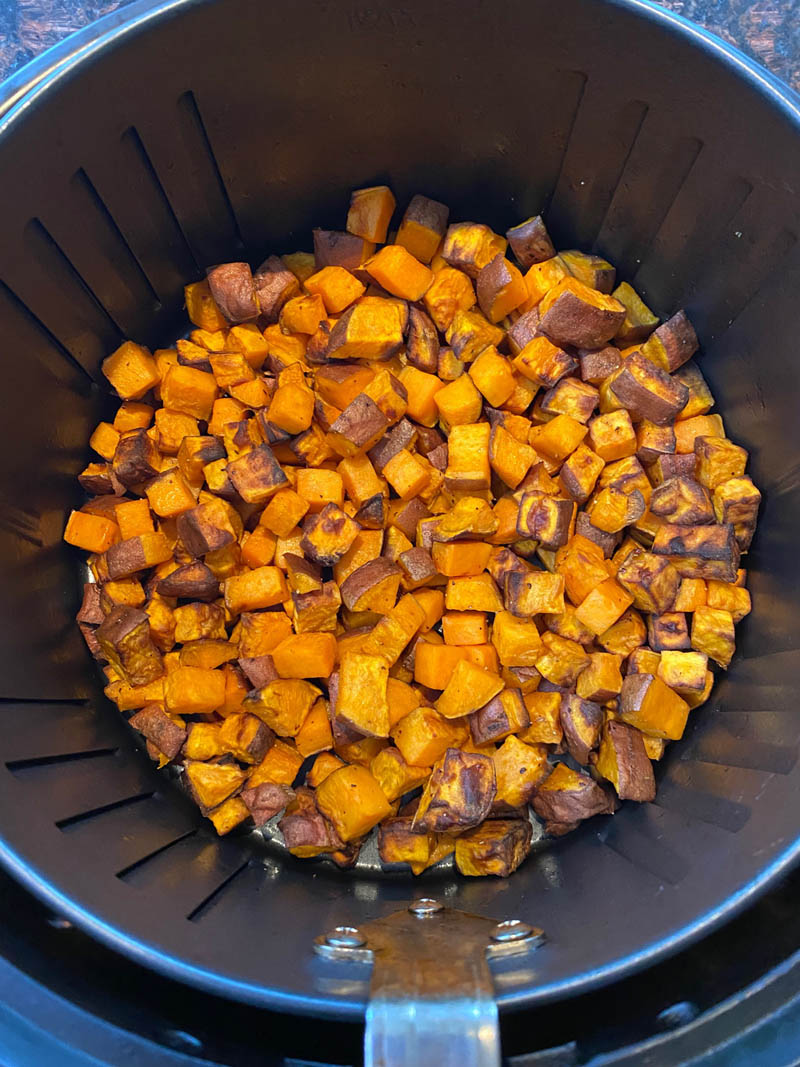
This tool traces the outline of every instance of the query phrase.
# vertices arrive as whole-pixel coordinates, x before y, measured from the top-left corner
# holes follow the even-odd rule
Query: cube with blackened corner
[[[483,755],[465,752],[450,747],[436,764],[423,792],[415,818],[415,826],[433,832],[459,833],[478,825],[488,816],[496,794],[496,776],[492,759]]]
[[[542,648],[537,657],[536,668],[547,681],[559,686],[570,686],[575,683],[579,675],[589,664],[589,657],[580,644],[547,631],[542,636]]]
[[[662,518],[665,522],[680,525],[700,525],[713,522],[715,517],[710,494],[699,482],[689,478],[677,476],[666,480],[654,489],[650,501],[650,509],[654,515]],[[737,520],[727,517],[718,521],[732,522]]]
[[[629,411],[658,425],[664,425],[675,420],[688,402],[688,389],[640,353],[634,351],[608,381],[611,394]]]
[[[617,580],[632,596],[634,605],[638,610],[662,614],[672,608],[680,586],[681,580],[676,569],[667,559],[642,550],[635,550],[622,562],[617,572]]]
[[[194,557],[199,557],[222,548],[238,539],[242,532],[241,520],[236,511],[224,500],[205,499],[196,507],[177,516],[177,530],[178,536],[189,554]]]
[[[564,610],[564,579],[562,575],[537,570],[526,573],[512,572],[506,578],[505,600],[507,610],[517,617],[524,617],[543,612],[555,614]]]
[[[619,702],[619,715],[623,721],[647,734],[670,740],[677,740],[683,735],[690,705],[659,678],[649,674],[628,674],[624,680]]]
[[[295,630],[298,634],[309,632],[335,632],[337,625],[337,615],[342,603],[339,588],[335,582],[326,582],[321,589],[300,593],[294,592],[292,596],[293,606],[293,618]]]
[[[301,786],[287,806],[284,814],[278,824],[288,851],[299,858],[310,858],[340,847],[343,842],[331,823],[320,810],[314,794],[310,789]]]
[[[351,765],[340,768],[325,778],[316,791],[317,803],[321,812],[330,820],[341,839],[345,842],[361,837],[393,812],[391,806],[376,779],[365,766]]]
[[[149,616],[142,609],[121,605],[112,609],[94,633],[106,660],[128,684],[135,686],[145,685],[160,677],[164,672],[162,657],[151,636]]]
[[[544,549],[556,549],[567,543],[574,510],[573,501],[560,499],[538,491],[524,493],[520,502],[517,523],[517,531],[521,537],[537,540]]]
[[[523,701],[521,690],[514,688],[506,688],[469,716],[470,732],[475,745],[479,745],[502,740],[510,735],[525,730],[530,724],[528,712]]]
[[[576,828],[580,822],[599,814],[613,814],[616,808],[616,802],[612,792],[586,774],[574,770],[563,763],[557,763],[549,776],[538,788],[532,800],[532,806],[536,815],[544,821],[546,832],[553,836],[561,836]]]
[[[604,727],[595,765],[595,769],[600,777],[610,782],[621,800],[627,799],[642,802],[652,801],[655,797],[656,788],[652,765],[645,746],[644,736],[635,728],[622,722],[609,721]]]
[[[380,656],[348,651],[343,654],[339,668],[339,677],[336,704],[336,718],[364,735],[378,737],[388,737],[390,730],[387,694],[388,666]]]
[[[708,656],[704,653],[693,651],[676,651],[668,650],[661,653],[657,670],[658,677],[688,702],[690,698],[703,693],[706,686],[706,677],[708,673]]]
[[[345,555],[352,545],[360,529],[359,525],[334,503],[329,503],[317,514],[308,516],[303,525],[303,537],[301,543],[302,550],[309,558],[323,566],[333,566]]]
[[[669,612],[659,615],[650,615],[648,619],[648,641],[653,650],[657,651],[676,650],[688,650],[690,646],[689,635],[686,614],[679,612]]]
[[[560,718],[561,693],[554,691],[536,691],[525,693],[523,698],[530,722],[528,727],[519,732],[520,739],[530,744],[537,743],[559,745],[564,734]]]
[[[691,635],[691,646],[694,650],[704,653],[726,670],[735,650],[735,631],[733,615],[728,610],[706,606],[697,609],[692,616]]]
[[[748,451],[724,437],[710,437],[698,436],[694,442],[695,467],[696,479],[712,493],[721,485],[731,479],[740,479],[744,474],[748,458]]]
[[[507,245],[506,239],[495,233],[487,226],[481,223],[464,222],[449,225],[445,235],[441,255],[447,264],[462,271],[475,280],[480,272],[496,256],[505,252]]]
[[[272,730],[256,716],[249,714],[235,714],[226,717],[220,727],[219,738],[224,751],[230,752],[241,763],[256,764],[261,762],[274,742],[275,736]]]
[[[424,783],[431,771],[431,767],[419,767],[408,764],[397,747],[386,747],[372,759],[369,769],[389,801],[394,801]]]
[[[438,331],[430,317],[424,311],[412,305],[409,310],[409,323],[406,341],[406,353],[408,361],[412,366],[423,372],[433,375],[437,374],[440,345]]]
[[[598,644],[606,651],[623,656],[629,655],[633,650],[645,643],[646,637],[646,626],[640,614],[631,607],[612,627],[597,637]]]
[[[507,877],[516,870],[529,854],[533,829],[528,819],[492,819],[458,837],[455,844],[455,855],[456,865],[460,873],[467,876],[488,876]]]
[[[681,577],[694,577],[734,582],[738,568],[740,553],[733,526],[729,524],[718,525],[682,526],[664,523],[656,532],[652,548],[653,554],[668,558]]]
[[[584,765],[588,764],[590,754],[598,745],[604,718],[601,706],[597,703],[582,698],[575,694],[564,694],[561,701],[560,714],[564,737],[568,752],[576,762]]]
[[[543,335],[535,334],[518,353],[513,361],[513,366],[518,373],[543,388],[550,389],[566,376],[573,373],[577,367],[577,360],[569,353]]]
[[[114,476],[128,489],[148,481],[160,472],[161,457],[157,447],[144,429],[133,429],[122,434],[113,457],[112,468]]]
[[[434,835],[414,827],[413,815],[406,815],[398,817],[390,818],[381,823],[378,829],[378,851],[382,863],[387,865],[408,864],[416,875],[421,874],[429,864]]]
[[[167,715],[159,704],[150,704],[139,711],[129,719],[129,724],[151,742],[170,760],[175,759],[179,754],[186,740],[187,734],[186,728]]]
[[[407,409],[408,391],[401,381],[394,374],[387,370],[379,370],[374,377],[364,388],[363,393],[372,399],[383,413],[391,426],[396,425],[403,417]]]
[[[293,792],[285,786],[269,782],[264,782],[257,786],[244,788],[240,795],[242,800],[246,805],[256,827],[260,827],[284,809],[293,798]]]
[[[621,657],[610,653],[598,652],[589,654],[590,664],[582,671],[577,680],[577,695],[585,700],[603,703],[618,696],[622,688]]]
[[[237,459],[227,464],[227,474],[242,499],[248,503],[257,504],[264,503],[281,488],[288,485],[288,480],[269,445],[263,444]]]
[[[636,428],[636,457],[643,464],[649,465],[655,462],[661,455],[671,455],[675,453],[676,445],[674,426],[658,426],[643,418]]]
[[[246,779],[246,772],[242,771],[235,763],[223,763],[188,761],[185,765],[185,779],[191,793],[203,813],[206,814],[221,804],[231,796],[239,792]]]

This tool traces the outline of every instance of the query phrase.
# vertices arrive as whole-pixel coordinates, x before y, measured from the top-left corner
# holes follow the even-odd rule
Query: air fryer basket
[[[633,0],[499,0],[495,3],[297,0],[291,6],[246,0],[176,0],[148,13],[143,7],[21,98],[0,121],[0,297],[5,455],[0,463],[2,608],[0,858],[24,883],[105,941],[156,969],[231,996],[296,1011],[359,1016],[363,990],[327,981],[311,957],[313,936],[339,923],[366,922],[425,892],[480,915],[527,918],[549,936],[530,968],[507,974],[497,987],[501,1008],[567,995],[643,964],[728,916],[793,860],[800,848],[798,679],[800,479],[800,395],[797,365],[797,295],[800,290],[800,116],[765,73],[674,17]],[[79,593],[78,557],[59,542],[91,428],[109,408],[98,364],[124,338],[167,344],[179,327],[183,284],[213,262],[309,247],[311,225],[340,226],[351,187],[382,181],[390,183],[401,205],[417,190],[450,203],[453,219],[480,218],[500,229],[542,210],[558,245],[600,249],[661,315],[686,306],[702,341],[701,361],[731,436],[752,451],[751,472],[766,498],[755,546],[747,560],[755,610],[740,628],[740,648],[728,674],[659,767],[656,803],[628,806],[539,851],[508,881],[347,873],[256,848],[248,836],[217,840],[174,786],[156,774],[103,694],[72,620]]]

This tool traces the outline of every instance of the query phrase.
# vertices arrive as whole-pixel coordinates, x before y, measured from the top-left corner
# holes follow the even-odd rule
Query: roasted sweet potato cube
[[[761,494],[748,476],[737,476],[720,483],[713,489],[713,511],[718,523],[733,523],[739,545],[742,550],[749,548],[749,536],[744,540],[740,531],[742,527],[753,529],[756,523],[761,499]]]
[[[536,660],[536,668],[549,682],[561,686],[571,686],[577,679],[580,674],[589,664],[589,657],[581,646],[575,642],[546,631],[542,636],[542,647]]]
[[[497,521],[488,503],[479,497],[464,496],[457,500],[451,509],[443,514],[437,522],[433,534],[434,540],[438,542],[448,542],[458,540],[469,540],[490,535],[497,529]]]
[[[309,858],[334,850],[342,845],[342,841],[331,823],[320,811],[315,796],[311,790],[301,787],[287,806],[284,814],[278,824],[288,851],[299,858]]]
[[[617,697],[621,691],[622,679],[620,668],[621,656],[601,652],[589,654],[589,665],[582,671],[577,680],[577,696],[585,700],[604,703]]]
[[[488,573],[469,576],[452,578],[448,580],[445,595],[445,603],[447,610],[463,611],[468,610],[494,612],[501,611],[503,607],[502,599],[495,583]]]
[[[333,672],[337,649],[335,635],[330,632],[301,632],[285,638],[271,653],[275,667],[281,678],[292,679],[326,678]]]
[[[550,259],[555,256],[555,251],[541,216],[534,216],[513,227],[506,232],[506,237],[517,260],[522,268],[526,270],[534,264]]]
[[[365,293],[365,286],[345,268],[338,266],[326,266],[305,280],[305,287],[308,292],[319,294],[322,298],[328,313],[332,315],[337,315]]]
[[[122,434],[113,458],[112,467],[115,476],[127,489],[148,481],[159,473],[161,458],[158,450],[146,431],[142,429],[133,429]]]
[[[556,463],[560,463],[568,457],[581,443],[587,433],[587,427],[577,421],[570,416],[561,414],[556,416],[547,423],[540,427],[535,427],[531,434],[530,442],[539,455]]]
[[[193,283],[184,287],[185,303],[188,317],[193,324],[205,330],[220,330],[225,328],[228,324],[212,297],[208,282],[204,281]]]
[[[396,305],[390,300],[367,296],[360,300],[343,314],[331,331],[326,353],[328,359],[352,359],[387,360],[401,349],[403,342],[403,329]]]
[[[303,758],[293,745],[284,741],[277,739],[270,748],[262,761],[251,771],[247,782],[248,788],[254,788],[266,782],[287,786],[291,785],[296,778],[302,764]]]
[[[490,405],[497,408],[510,398],[516,387],[516,379],[511,364],[500,354],[494,346],[490,344],[474,359],[469,368],[469,376],[479,391]]]
[[[245,804],[256,827],[262,826],[286,807],[294,795],[291,791],[284,786],[268,782],[264,782],[259,785],[242,789],[240,796],[241,800]]]
[[[203,639],[216,639],[225,640],[227,636],[225,625],[225,613],[224,608],[217,604],[201,603],[190,603],[174,609],[175,629],[175,641],[181,643]]]
[[[567,459],[562,466],[558,476],[561,489],[572,500],[580,504],[585,503],[591,494],[604,465],[603,459],[582,443]]]
[[[228,463],[227,473],[236,490],[247,503],[260,504],[265,502],[282,487],[288,485],[288,480],[269,445],[264,444]]]
[[[579,347],[594,348],[601,346],[615,335],[625,318],[625,307],[612,297],[589,287],[574,277],[566,276],[544,296],[540,305],[541,329],[554,343],[574,345]]]
[[[365,269],[383,289],[394,296],[411,301],[420,301],[433,282],[434,276],[430,269],[419,261],[400,244],[386,245],[365,264]]]
[[[550,770],[547,760],[547,748],[541,744],[527,744],[514,735],[507,737],[492,755],[497,782],[496,803],[506,804],[511,808],[521,807],[529,802],[536,788],[547,776]]]
[[[503,341],[503,329],[491,322],[478,310],[458,310],[446,332],[446,339],[454,353],[463,364],[469,364],[488,347],[497,346]]]
[[[496,794],[496,780],[494,766],[491,758],[478,754],[463,752],[450,747],[436,764],[423,792],[415,817],[415,826],[431,832],[458,833],[481,823],[488,815]]]
[[[180,666],[167,673],[164,694],[167,711],[181,715],[210,713],[221,707],[225,701],[225,675],[218,670],[189,666]]]
[[[65,542],[89,552],[102,553],[114,545],[119,538],[119,529],[116,523],[110,518],[79,511],[72,511],[68,520],[63,537]]]
[[[325,778],[317,788],[316,799],[320,810],[331,822],[340,838],[346,842],[362,836],[383,819],[391,814],[391,805],[373,775],[364,767],[353,765],[340,768]]]
[[[400,719],[392,729],[392,738],[408,765],[431,767],[444,753],[450,747],[458,743],[459,736],[459,724],[449,722],[431,707],[417,707]]]
[[[350,456],[371,449],[380,439],[389,427],[389,421],[374,401],[362,392],[345,408],[332,425],[327,438],[332,447],[342,456]]]
[[[458,718],[473,712],[482,707],[503,689],[503,683],[498,675],[478,667],[467,660],[461,659],[457,664],[450,679],[436,703],[436,708],[441,715],[448,719]]]
[[[371,242],[383,243],[386,239],[389,224],[396,205],[395,197],[387,186],[377,186],[352,191],[346,226],[348,232]]]
[[[529,854],[533,828],[527,820],[517,819],[492,819],[458,837],[455,843],[455,853],[456,865],[460,873],[467,876],[488,876],[507,877],[516,870]]]
[[[627,675],[623,682],[619,705],[619,716],[623,721],[647,734],[671,740],[677,740],[682,736],[688,716],[689,705],[659,678],[650,674],[640,673]]]
[[[230,752],[240,762],[251,764],[261,763],[275,739],[274,734],[270,728],[256,716],[249,714],[235,714],[227,717],[220,726],[219,738],[224,750]]]
[[[602,634],[617,622],[633,602],[633,595],[613,578],[609,577],[593,589],[576,609],[576,618],[595,635]]]
[[[220,737],[220,727],[219,723],[203,722],[193,722],[188,725],[186,732],[186,739],[183,749],[183,756],[190,760],[207,761],[223,754],[224,750]]]
[[[280,678],[253,692],[244,701],[245,710],[255,715],[279,735],[285,737],[293,737],[298,733],[320,692],[318,688],[303,680]]]
[[[621,368],[610,379],[610,390],[621,404],[633,413],[658,425],[664,425],[673,421],[686,405],[688,398],[688,389],[654,364],[639,352],[635,352],[624,361]]]
[[[252,611],[271,607],[289,599],[289,592],[282,571],[276,566],[265,566],[237,575],[233,575],[224,582],[225,605],[233,616],[245,611]]]
[[[499,252],[478,272],[476,289],[478,301],[483,313],[491,323],[496,323],[503,319],[527,300],[528,294],[521,272]]]
[[[682,578],[672,607],[674,611],[692,612],[701,606],[705,606],[707,601],[707,584],[704,579],[690,578]]]
[[[436,273],[423,298],[426,309],[438,329],[443,332],[447,330],[458,310],[469,310],[475,305],[476,297],[472,283],[466,273],[451,267],[445,267]]]
[[[556,691],[535,691],[524,694],[523,700],[530,719],[530,725],[519,733],[520,739],[527,743],[557,744],[561,742],[563,734],[560,717],[561,693]]]
[[[432,260],[446,231],[449,211],[446,205],[417,193],[411,200],[405,212],[398,231],[396,240],[421,262],[427,264]]]
[[[304,758],[333,747],[333,738],[327,703],[322,699],[317,699],[305,719],[295,738],[295,743],[299,752]]]
[[[399,750],[391,746],[384,749],[374,757],[370,764],[370,770],[389,801],[393,801],[425,782],[431,771],[431,767],[419,767],[408,764]]]
[[[617,581],[632,595],[634,606],[640,610],[660,614],[671,610],[681,584],[679,574],[669,561],[664,558],[645,551],[635,550],[625,559],[617,571]]]
[[[347,577],[341,587],[341,596],[346,607],[352,611],[374,611],[384,615],[388,614],[395,604],[401,573],[399,568],[388,560],[382,558],[372,560],[358,568]]]
[[[103,373],[122,400],[136,400],[143,396],[160,381],[160,375],[156,363],[148,349],[131,341],[126,341],[103,361],[102,368]]]
[[[609,463],[633,455],[637,448],[637,437],[628,412],[623,409],[596,416],[589,424],[589,443],[591,447],[604,462]]]
[[[465,645],[484,644],[488,639],[488,626],[486,613],[475,611],[463,611],[459,612],[451,611],[444,614],[442,618],[442,634],[444,638],[445,644],[458,646]]]
[[[665,523],[657,530],[652,548],[653,554],[667,557],[681,577],[696,577],[726,581],[735,581],[739,560],[739,550],[733,526],[729,524],[715,525],[682,526]]]
[[[501,740],[512,734],[526,729],[530,723],[529,716],[519,689],[506,688],[469,716],[470,731],[474,744],[479,745]]]
[[[598,774],[612,784],[621,800],[628,799],[644,803],[655,799],[656,786],[651,763],[646,749],[643,735],[635,728],[622,722],[610,721],[604,727],[595,767]]]
[[[604,718],[602,709],[599,704],[582,698],[575,694],[563,694],[560,709],[560,715],[564,738],[569,754],[580,764],[588,765],[590,753],[598,746]]]
[[[553,574],[543,571],[532,571],[527,573],[519,572],[511,572],[506,579],[505,597],[507,610],[517,617],[527,617],[541,612],[558,613],[564,610],[564,577],[559,574]]]
[[[521,537],[537,540],[542,548],[556,549],[567,543],[574,507],[572,500],[559,499],[539,491],[525,492],[520,501],[517,523],[517,530]]]
[[[644,419],[639,424],[636,429],[636,455],[641,463],[649,465],[656,461],[660,456],[674,454],[676,445],[674,426],[659,426]]]
[[[395,663],[405,648],[423,624],[425,619],[425,614],[423,610],[411,595],[406,595],[400,599],[391,612],[376,625],[362,647],[363,652],[382,656],[391,665]],[[412,758],[409,762],[415,762]]]
[[[325,582],[320,589],[292,593],[294,627],[298,634],[313,632],[335,632],[338,622],[337,615],[342,603],[339,589],[335,582]]]
[[[696,480],[713,493],[717,487],[731,479],[740,479],[744,474],[748,456],[747,451],[724,437],[697,436],[694,443]]]
[[[257,318],[260,310],[256,295],[256,289],[252,273],[248,264],[239,262],[220,265],[210,269],[207,273],[207,280],[212,297],[225,318],[232,324],[251,321]]]
[[[541,335],[535,335],[520,351],[512,362],[515,370],[535,384],[548,389],[553,387],[558,381],[575,370],[578,362],[560,347],[552,343],[548,338]]]
[[[511,488],[515,489],[522,482],[536,458],[536,453],[528,444],[517,439],[500,424],[492,426],[489,448],[489,459],[492,470]]]
[[[586,384],[575,378],[567,378],[560,381],[543,395],[539,403],[539,408],[543,414],[551,415],[566,414],[583,423],[588,423],[599,400],[599,393],[592,385]]]
[[[666,372],[671,373],[687,362],[695,353],[699,347],[695,332],[685,312],[681,310],[656,329],[641,347],[641,353]]]
[[[706,594],[706,604],[709,608],[722,609],[730,612],[735,623],[739,622],[751,611],[751,598],[747,589],[737,584],[713,580],[708,580]]]
[[[532,806],[537,816],[545,822],[545,831],[553,836],[560,836],[576,828],[580,822],[597,814],[613,814],[616,805],[612,793],[587,775],[573,770],[564,763],[559,763],[544,782],[538,788],[532,800]]]
[[[350,271],[356,270],[374,252],[374,242],[351,233],[318,229],[312,231],[314,247],[313,260],[317,269],[329,266],[340,266]]]
[[[534,667],[541,645],[541,640],[535,623],[518,617],[510,611],[500,611],[495,616],[492,632],[492,642],[497,650],[499,661],[504,667]]]
[[[660,679],[688,702],[691,697],[702,694],[706,686],[708,657],[705,653],[694,651],[680,651],[666,650],[661,653],[657,672]]]
[[[319,514],[308,516],[303,526],[304,533],[301,543],[302,550],[311,559],[323,566],[332,566],[340,560],[351,547],[360,529],[359,525],[334,503],[328,503]]]
[[[725,430],[723,420],[719,414],[706,414],[688,418],[684,416],[675,424],[676,450],[677,454],[694,454],[694,441],[700,437],[725,437]]]
[[[388,737],[390,731],[387,693],[388,665],[381,657],[357,652],[345,652],[341,659],[336,704],[336,718],[366,736]]]
[[[658,675],[661,658],[661,654],[645,647],[638,647],[632,651],[628,657],[626,667],[626,674],[631,674],[640,673]]]
[[[479,272],[498,255],[504,253],[507,245],[506,240],[495,233],[486,225],[477,223],[465,222],[450,225],[446,232],[441,254],[447,264],[464,272],[472,278],[478,279]]]
[[[139,711],[129,719],[129,724],[151,742],[170,760],[175,759],[181,751],[187,736],[187,730],[168,716],[159,704],[150,704]]]
[[[636,648],[644,644],[646,639],[646,625],[637,611],[632,608],[627,610],[620,619],[607,630],[598,636],[597,640],[601,647],[611,653],[625,656],[629,654]]]
[[[521,308],[523,313],[535,308],[541,318],[540,305],[545,295],[555,288],[564,278],[569,277],[568,268],[560,256],[557,255],[549,259],[533,264],[527,271],[525,275],[525,281],[529,296],[528,300]]]
[[[492,427],[487,423],[477,423],[470,425],[453,426],[448,443],[448,463],[445,473],[445,482],[448,488],[473,492],[489,489],[491,480],[491,471],[489,461],[489,441]]]
[[[735,635],[734,620],[730,611],[721,608],[701,607],[693,613],[691,629],[691,648],[705,654],[726,670],[735,650]]]
[[[654,650],[660,652],[666,650],[685,650],[690,647],[688,627],[685,614],[678,612],[670,612],[660,615],[650,615],[648,619],[648,642]]]
[[[626,309],[625,320],[615,336],[622,345],[632,345],[644,341],[651,335],[659,320],[647,306],[636,291],[627,282],[623,282],[615,288],[612,294]]]
[[[164,671],[161,655],[151,637],[149,616],[142,609],[121,605],[112,609],[95,632],[95,636],[106,659],[123,680],[132,686],[143,686],[160,677]]]
[[[420,874],[430,864],[432,847],[435,836],[413,826],[413,816],[409,815],[388,819],[380,824],[378,832],[378,852],[383,864],[409,864],[414,874]]]
[[[599,255],[575,250],[569,250],[559,254],[561,261],[566,265],[572,276],[591,289],[607,294],[612,292],[616,278],[616,270],[609,262]]]
[[[246,773],[234,764],[188,761],[185,766],[185,774],[188,787],[204,814],[217,807],[240,790],[246,779]]]

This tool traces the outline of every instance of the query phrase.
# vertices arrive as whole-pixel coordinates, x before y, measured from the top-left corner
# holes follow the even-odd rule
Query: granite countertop
[[[663,6],[699,24],[753,57],[800,92],[800,0],[662,0]],[[125,6],[131,0],[108,0],[104,3],[91,0],[0,0],[0,80],[8,76],[29,60],[73,31],[112,11]]]

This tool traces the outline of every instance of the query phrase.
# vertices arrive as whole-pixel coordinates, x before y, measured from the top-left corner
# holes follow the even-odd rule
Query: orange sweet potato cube
[[[279,739],[272,745],[264,758],[251,772],[247,780],[247,787],[252,788],[267,782],[280,785],[291,786],[297,776],[303,761],[303,757],[293,745]]]
[[[448,427],[473,423],[480,417],[483,405],[483,399],[469,374],[459,374],[461,375],[435,393],[435,402],[441,418]]]
[[[619,713],[621,720],[649,735],[670,740],[677,740],[682,736],[688,716],[689,706],[683,699],[659,678],[649,674],[628,674],[624,680],[620,696]]]
[[[446,543],[434,542],[432,548],[432,557],[437,570],[443,575],[450,577],[475,576],[481,574],[486,568],[491,552],[491,546],[480,541],[455,541]]]
[[[304,758],[333,748],[333,737],[326,702],[321,699],[317,699],[295,737],[295,742],[298,751]]]
[[[566,459],[582,442],[588,431],[587,427],[570,416],[560,414],[538,429],[530,441],[537,453],[550,460],[559,463]]]
[[[434,279],[434,275],[428,267],[418,261],[401,245],[386,245],[364,265],[366,270],[383,289],[397,297],[415,302],[421,300]]]
[[[433,426],[437,421],[439,412],[435,400],[435,396],[438,391],[444,388],[445,384],[435,375],[424,372],[415,367],[408,365],[402,369],[399,378],[408,393],[408,401],[407,414],[415,421],[425,426]]]
[[[622,409],[599,415],[589,422],[589,443],[594,452],[608,463],[636,454],[638,446],[636,433],[628,411]]]
[[[342,507],[344,503],[344,487],[342,477],[337,471],[324,469],[302,468],[297,470],[295,481],[295,493],[307,506],[307,513],[316,514],[322,511],[328,503],[334,503],[338,507]]]
[[[354,652],[344,652],[339,669],[339,678],[335,710],[336,718],[362,734],[375,737],[388,737],[390,729],[387,693],[388,665],[380,656]]]
[[[498,675],[480,668],[466,660],[459,660],[450,679],[441,695],[436,702],[437,711],[447,719],[457,718],[468,714],[483,706],[503,689],[503,681]]]
[[[148,483],[145,490],[148,501],[153,512],[160,517],[171,518],[176,516],[195,507],[197,502],[193,491],[178,468],[172,468],[159,475]]]
[[[156,363],[148,349],[131,341],[126,341],[102,362],[102,372],[121,398],[125,400],[137,400],[160,382],[160,375]]]
[[[575,682],[580,674],[590,663],[588,655],[578,643],[546,631],[542,636],[542,648],[537,658],[536,669],[549,681],[558,686],[570,686]]]
[[[328,632],[301,632],[285,638],[271,653],[276,670],[282,678],[292,679],[327,678],[333,671],[337,650],[335,634]]]
[[[271,607],[289,599],[289,591],[282,571],[276,566],[263,566],[239,575],[233,575],[224,582],[225,606],[232,615],[237,615],[244,611],[251,611]]]
[[[161,396],[164,407],[174,411],[180,412],[200,420],[209,420],[214,402],[217,396],[217,384],[213,375],[189,366],[175,365],[170,367],[161,383]]]
[[[347,766],[335,771],[325,778],[317,788],[316,797],[320,811],[330,820],[342,841],[346,842],[362,836],[383,819],[391,814],[391,805],[374,777],[367,768],[358,766]]]
[[[281,678],[270,682],[265,686],[250,693],[244,701],[245,710],[257,716],[281,737],[295,737],[302,726],[320,694],[320,690],[305,680]]]
[[[365,286],[346,269],[339,266],[328,266],[307,278],[305,282],[305,288],[309,293],[317,294],[321,296],[328,314],[337,315],[365,293]]]
[[[183,715],[209,713],[217,710],[225,701],[225,677],[221,671],[188,666],[180,666],[167,673],[164,690],[164,695],[166,710],[172,714]]]
[[[434,274],[433,280],[425,292],[423,300],[428,313],[440,331],[446,331],[451,324],[455,315],[458,310],[468,310],[476,304],[475,290],[469,277],[460,270],[445,266]]]
[[[477,423],[469,425],[453,426],[448,442],[448,461],[445,473],[445,483],[449,489],[479,492],[489,488],[491,483],[491,470],[489,462],[489,445],[491,430],[489,423]]]
[[[395,197],[387,186],[377,186],[352,191],[346,226],[347,232],[374,243],[382,244],[386,239],[389,224],[396,205]]]
[[[430,473],[415,455],[405,448],[391,458],[385,465],[383,469],[383,475],[401,499],[408,500],[418,495],[428,484],[430,480]]]
[[[445,604],[447,609],[460,611],[467,610],[497,612],[503,609],[502,599],[496,584],[489,573],[452,578],[448,581],[445,593]]]
[[[397,243],[403,246],[419,261],[426,264],[430,263],[438,249],[446,229],[449,211],[446,205],[418,194],[411,198],[397,233]]]
[[[468,373],[478,389],[492,407],[499,407],[509,399],[516,387],[516,379],[511,365],[508,360],[499,354],[494,346],[487,346],[475,359],[470,366]]]
[[[392,738],[408,765],[430,767],[441,757],[448,748],[458,743],[460,735],[458,724],[447,720],[432,708],[423,706],[413,710],[398,722],[392,730]]]
[[[292,435],[296,435],[308,429],[311,424],[314,412],[314,393],[303,385],[288,383],[279,386],[272,396],[267,414],[267,420]]]
[[[86,551],[100,554],[104,552],[121,538],[118,526],[112,519],[101,516],[79,511],[72,511],[66,526],[63,538],[67,543]]]
[[[576,616],[595,636],[603,633],[615,624],[633,602],[633,596],[613,578],[609,577],[592,590],[576,609]]]

